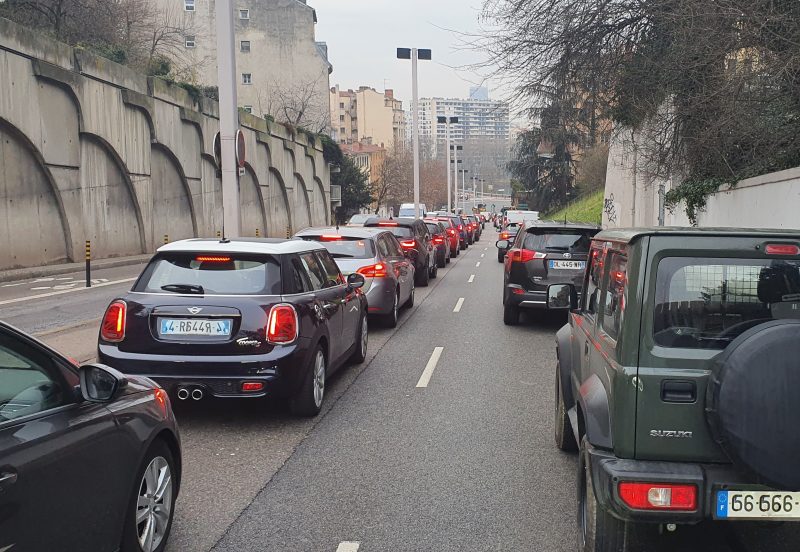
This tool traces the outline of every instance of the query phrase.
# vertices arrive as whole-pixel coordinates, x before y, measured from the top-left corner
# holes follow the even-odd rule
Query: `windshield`
[[[373,245],[371,240],[355,237],[341,237],[334,239],[326,238],[323,236],[301,236],[304,241],[319,241],[331,254],[335,258],[355,258],[360,259],[371,258],[375,256]]]
[[[362,224],[371,218],[375,216],[371,214],[355,214],[348,220],[348,224]]]
[[[671,257],[660,260],[658,267],[653,331],[656,344],[669,347],[706,348],[721,349],[743,332],[762,323],[776,319],[800,319],[800,260],[768,260]]]
[[[597,231],[576,232],[568,231],[545,232],[533,231],[529,231],[526,236],[523,247],[528,250],[578,253],[587,254],[589,249],[591,238]]]
[[[213,295],[279,295],[281,291],[281,272],[279,262],[271,256],[260,256],[216,253],[188,254],[167,254],[154,259],[146,268],[133,290],[138,292]]]

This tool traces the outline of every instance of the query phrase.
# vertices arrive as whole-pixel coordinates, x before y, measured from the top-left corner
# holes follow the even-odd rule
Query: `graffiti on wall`
[[[611,224],[617,224],[617,212],[615,198],[612,192],[604,201],[604,205],[603,210],[610,225]]]

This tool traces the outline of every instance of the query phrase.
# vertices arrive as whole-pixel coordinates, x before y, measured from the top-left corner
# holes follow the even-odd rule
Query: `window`
[[[242,20],[249,20],[250,18],[250,14],[249,9],[239,9],[239,19]]]
[[[242,84],[247,85],[251,85],[252,83],[252,74],[250,73],[242,73]]]
[[[196,11],[195,10],[195,0],[184,0],[184,7],[185,11],[190,12]]]
[[[385,236],[380,236],[377,241],[378,250],[381,257],[386,257],[390,256],[389,249],[386,238]]]
[[[253,112],[253,108],[252,105],[244,105],[243,108],[244,111],[248,113],[252,113]]]
[[[342,122],[345,120],[345,116],[344,115],[340,115],[339,119],[341,123]]]
[[[402,248],[397,238],[393,235],[386,235],[386,240],[390,255],[397,257],[403,257],[404,255]]]
[[[342,102],[341,101],[339,105],[340,109],[344,109],[345,108],[345,104]]]
[[[0,333],[0,423],[45,411],[73,402],[72,388],[78,384],[77,375],[71,383],[66,381],[65,372],[52,358],[32,346],[20,341],[10,334]]]
[[[249,53],[251,50],[251,44],[249,40],[244,40],[240,41],[240,51],[244,53]]]
[[[605,333],[612,339],[617,340],[622,323],[626,298],[625,299],[627,276],[627,258],[618,252],[614,252],[609,255],[609,273],[607,281],[603,311],[602,327]]]
[[[545,252],[547,251],[558,252],[568,252],[572,254],[583,254],[588,253],[592,236],[598,232],[594,230],[579,232],[572,231],[544,230],[534,230],[526,232],[524,243],[524,248],[529,250]]]
[[[187,35],[185,38],[185,47],[188,48],[194,48],[196,44],[195,43],[195,36],[193,35]]]
[[[584,313],[594,316],[598,310],[598,302],[600,294],[600,284],[602,279],[604,263],[604,251],[599,245],[595,245],[591,250],[589,261],[591,265],[587,274],[584,286],[584,306]]]
[[[663,259],[658,263],[653,327],[654,341],[660,346],[702,349],[721,349],[746,330],[773,319],[800,319],[800,260],[713,258],[673,257]]]
[[[344,134],[345,132],[346,134],[346,129],[343,127],[340,128],[340,133]]]
[[[305,269],[299,258],[295,257],[291,261],[291,270],[292,268],[291,280],[293,288],[290,293],[305,293],[313,290],[309,278],[308,274]]]
[[[325,273],[317,258],[312,251],[299,256],[304,267],[305,271],[309,275],[312,290],[319,290],[323,288],[323,283],[326,279]]]
[[[321,242],[333,258],[354,259],[365,259],[374,257],[374,250],[371,241],[362,238],[348,237],[343,237],[342,239],[328,240],[319,235],[307,235],[300,238],[306,241],[314,241]]]
[[[336,263],[328,252],[329,251],[319,251],[317,253],[326,274],[324,287],[327,288],[337,286],[344,283],[344,281],[340,271]]]

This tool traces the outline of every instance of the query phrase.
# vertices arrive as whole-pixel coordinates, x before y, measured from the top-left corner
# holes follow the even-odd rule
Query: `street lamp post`
[[[417,60],[431,60],[431,49],[403,48],[397,48],[397,59],[410,59],[412,64],[412,136],[413,150],[414,172],[414,194],[415,218],[420,218],[420,161],[419,157],[418,94]]]
[[[459,150],[463,150],[463,146],[458,145],[452,145],[450,146],[454,153],[454,171],[453,208],[455,213],[456,211],[458,200],[457,201],[458,195],[458,163],[462,162],[458,157],[457,153]]]
[[[446,153],[447,159],[446,163],[447,181],[447,212],[450,212],[451,208],[451,184],[452,186],[451,176],[449,168],[450,162],[450,151],[451,147],[450,142],[450,124],[457,123],[458,121],[458,117],[437,116],[437,124],[445,124],[446,130]]]
[[[462,175],[462,210],[466,210],[464,208],[466,205],[466,196],[465,189],[466,173],[470,171],[467,169],[461,169]]]

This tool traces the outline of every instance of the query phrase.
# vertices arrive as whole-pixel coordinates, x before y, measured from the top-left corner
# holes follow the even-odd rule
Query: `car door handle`
[[[695,382],[683,380],[662,380],[661,385],[661,398],[663,402],[678,403],[695,403],[697,395],[697,390]]]
[[[586,342],[585,340],[584,355],[588,355],[589,353],[589,344],[588,339]]]
[[[17,473],[13,472],[4,472],[0,474],[0,491],[4,490],[3,489],[12,485],[16,482],[18,477]]]

